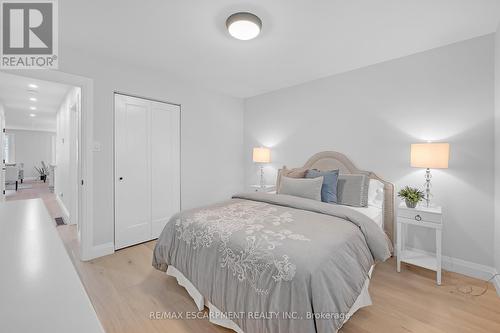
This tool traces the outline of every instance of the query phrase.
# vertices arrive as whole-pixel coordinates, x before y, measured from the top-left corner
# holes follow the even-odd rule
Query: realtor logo
[[[58,65],[58,57],[57,4],[56,0],[35,0],[30,2],[26,2],[17,0],[1,0],[1,18],[2,22],[1,43],[1,56],[0,69],[31,69],[44,68],[57,69]]]

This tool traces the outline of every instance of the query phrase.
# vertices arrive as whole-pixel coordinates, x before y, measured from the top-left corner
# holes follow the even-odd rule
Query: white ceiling
[[[0,102],[5,107],[6,127],[13,129],[28,129],[48,131],[56,131],[56,114],[70,88],[70,86],[52,82],[32,79],[26,77],[0,72]],[[29,84],[35,84],[39,87],[35,89],[29,87]],[[28,99],[34,97],[38,100],[34,103]],[[30,110],[30,106],[35,106],[38,110]],[[29,117],[31,113],[36,114],[36,117]]]
[[[313,1],[269,0],[236,1],[232,0],[192,0],[160,1],[114,0],[100,1],[60,0],[60,32],[62,43],[82,50],[143,67],[147,66],[171,75],[238,97],[247,97],[400,57],[494,32],[500,19],[500,0],[317,0]],[[262,18],[263,28],[260,37],[251,41],[240,41],[229,37],[225,28],[225,20],[230,14],[243,10],[253,12]]]

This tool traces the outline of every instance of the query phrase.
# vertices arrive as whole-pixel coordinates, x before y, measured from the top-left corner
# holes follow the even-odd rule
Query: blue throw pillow
[[[321,201],[328,203],[337,203],[337,185],[339,173],[339,170],[325,171],[320,171],[315,169],[311,169],[306,172],[305,178],[315,178],[323,176],[323,182],[321,192]]]

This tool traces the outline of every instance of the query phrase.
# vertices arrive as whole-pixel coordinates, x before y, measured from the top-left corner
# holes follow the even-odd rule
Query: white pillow
[[[278,190],[278,194],[285,194],[305,198],[314,200],[321,201],[321,190],[323,182],[324,177],[308,178],[294,178],[286,177],[282,176],[279,189]]]
[[[375,179],[370,179],[369,183],[368,194],[368,206],[371,206],[383,209],[384,195],[384,184],[381,182]]]

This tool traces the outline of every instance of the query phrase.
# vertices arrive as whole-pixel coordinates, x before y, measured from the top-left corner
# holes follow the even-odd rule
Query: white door
[[[152,238],[158,238],[161,232],[171,216],[180,211],[180,165],[179,161],[180,153],[180,107],[175,105],[156,102],[152,102],[151,134],[152,142],[152,165]]]
[[[115,99],[115,248],[117,249],[157,238],[170,218],[180,210],[180,106],[116,94]]]
[[[144,100],[116,94],[115,99],[115,249],[121,248],[151,239],[151,186],[150,137],[149,133],[150,127],[151,103]]]

